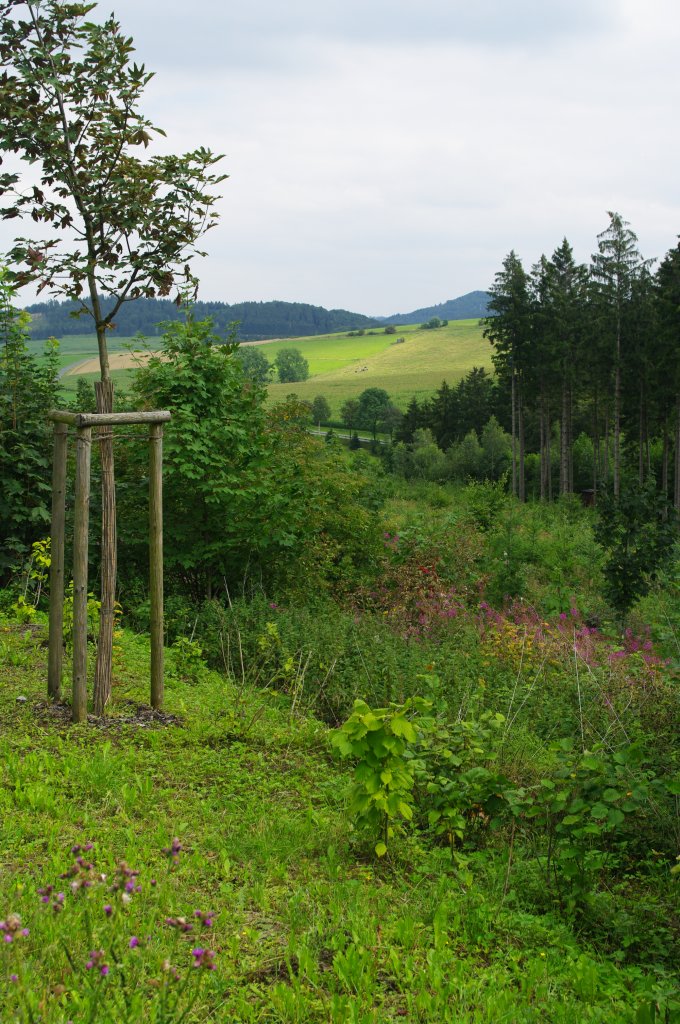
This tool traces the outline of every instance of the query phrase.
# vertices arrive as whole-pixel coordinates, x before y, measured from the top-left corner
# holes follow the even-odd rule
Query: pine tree
[[[596,300],[601,313],[599,327],[603,343],[606,347],[611,369],[613,408],[613,490],[616,499],[620,493],[622,460],[621,455],[622,380],[624,359],[628,354],[627,314],[630,308],[634,280],[650,262],[643,259],[637,248],[637,237],[618,213],[609,211],[610,222],[607,228],[598,235],[598,252],[592,255],[591,273],[596,287]]]
[[[512,250],[503,262],[502,270],[497,273],[489,291],[490,297],[488,308],[491,314],[482,320],[484,336],[490,340],[495,350],[493,360],[498,375],[509,380],[511,392],[512,492],[524,501],[525,497],[524,450],[525,446],[524,429],[524,403],[523,386],[528,357],[528,349],[531,332],[531,305],[527,275],[518,256]]]

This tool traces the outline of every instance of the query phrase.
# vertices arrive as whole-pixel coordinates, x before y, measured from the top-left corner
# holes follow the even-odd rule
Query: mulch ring
[[[154,709],[147,705],[140,704],[127,700],[116,704],[114,714],[100,717],[88,713],[87,724],[106,732],[116,732],[124,727],[155,728],[182,725],[182,719],[176,715]],[[63,703],[56,703],[48,701],[39,701],[31,704],[36,716],[41,722],[65,726],[70,726],[72,722],[70,705]]]

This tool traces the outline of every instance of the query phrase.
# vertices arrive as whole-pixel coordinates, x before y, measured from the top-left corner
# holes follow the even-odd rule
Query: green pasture
[[[64,335],[59,341],[59,358],[66,364],[97,356],[98,350],[95,333],[86,335]],[[135,349],[142,348],[142,342],[138,337],[121,336],[111,333],[108,337],[107,341],[109,352],[119,352],[129,346]],[[27,343],[28,351],[36,355],[42,355],[45,350],[46,341],[42,339],[29,339]]]
[[[338,415],[342,404],[350,398],[357,398],[367,387],[383,387],[399,407],[404,408],[414,396],[420,400],[432,394],[445,380],[453,385],[474,366],[490,366],[490,345],[483,337],[479,320],[456,321],[439,330],[423,330],[416,326],[398,328],[398,334],[383,336],[387,342],[379,352],[372,352],[356,343],[373,342],[374,338],[347,339],[346,344],[354,343],[347,350],[344,364],[322,372],[310,360],[310,379],[294,384],[271,384],[269,390],[271,401],[279,401],[293,391],[302,399],[311,399],[322,393],[329,402],[334,417]],[[303,345],[296,341],[295,347],[299,347],[309,359]],[[397,337],[405,337],[403,344],[394,344]],[[269,345],[264,349],[269,356]],[[322,339],[310,339],[318,343]]]
[[[320,336],[285,339],[262,343],[261,348],[271,362],[282,348],[297,347],[309,362],[310,376],[307,381],[290,384],[271,384],[269,390],[270,402],[278,402],[294,391],[300,398],[311,400],[322,393],[329,401],[334,419],[338,417],[343,403],[370,387],[384,388],[398,406],[404,409],[413,397],[421,400],[433,394],[444,380],[454,385],[474,366],[490,366],[490,346],[483,337],[479,320],[455,321],[438,330],[422,330],[419,325],[401,326],[395,335],[386,335],[382,330],[351,338],[346,332]],[[92,336],[65,336],[60,343],[59,362],[61,369],[97,355],[96,338]],[[109,351],[114,354],[127,348],[140,349],[146,343],[140,338],[117,337],[113,333],[109,339]],[[62,377],[64,391],[73,391],[80,376],[95,381],[98,374],[76,374]],[[111,374],[119,389],[124,388],[134,369],[114,370]],[[44,342],[31,341],[30,346],[36,351],[42,351]]]

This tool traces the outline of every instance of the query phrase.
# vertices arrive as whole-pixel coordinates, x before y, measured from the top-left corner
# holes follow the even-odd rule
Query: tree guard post
[[[48,696],[55,701],[61,701],[63,651],[64,556],[65,526],[65,504],[68,436],[68,426],[63,423],[54,423],[54,450],[52,494],[51,545],[49,619]]]
[[[88,582],[88,542],[89,520],[91,442],[92,427],[79,427],[77,431],[73,560],[73,679],[72,718],[74,722],[84,722],[87,717],[87,670]]]
[[[122,425],[147,425],[149,429],[149,529],[151,628],[151,706],[156,709],[162,708],[164,693],[162,454],[163,424],[171,419],[170,411],[76,413],[66,410],[52,410],[48,415],[55,425],[52,515],[52,559],[50,571],[50,603],[48,695],[57,701],[61,695],[64,581],[64,540],[66,465],[68,427],[76,427],[76,465],[73,556],[73,676],[72,718],[74,722],[86,721],[87,715],[88,546],[92,429]],[[95,714],[105,709],[95,706]]]
[[[162,497],[162,451],[163,429],[162,423],[150,424],[149,435],[149,567],[150,589],[151,676],[151,706],[159,711],[162,707],[164,694],[164,638],[163,615],[163,520]]]

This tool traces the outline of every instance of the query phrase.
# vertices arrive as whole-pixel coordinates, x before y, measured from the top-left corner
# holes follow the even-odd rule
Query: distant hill
[[[242,341],[317,335],[380,326],[377,319],[344,310],[331,310],[307,304],[278,301],[248,302],[231,305],[219,302],[197,302],[193,309],[195,317],[199,319],[212,316],[216,333],[226,337],[233,322],[238,321],[237,338]],[[159,323],[181,319],[183,314],[172,301],[140,298],[124,304],[115,317],[116,331],[120,336],[127,337],[140,333],[150,337],[160,334]],[[70,314],[78,308],[75,303],[53,301],[28,305],[27,310],[31,315],[31,336],[36,339],[94,333],[91,317],[83,316],[75,318]]]
[[[448,320],[465,320],[486,316],[489,297],[487,292],[477,290],[440,304],[416,310],[410,313],[398,314],[388,317],[380,318],[381,322],[396,325],[422,323],[434,316]]]

